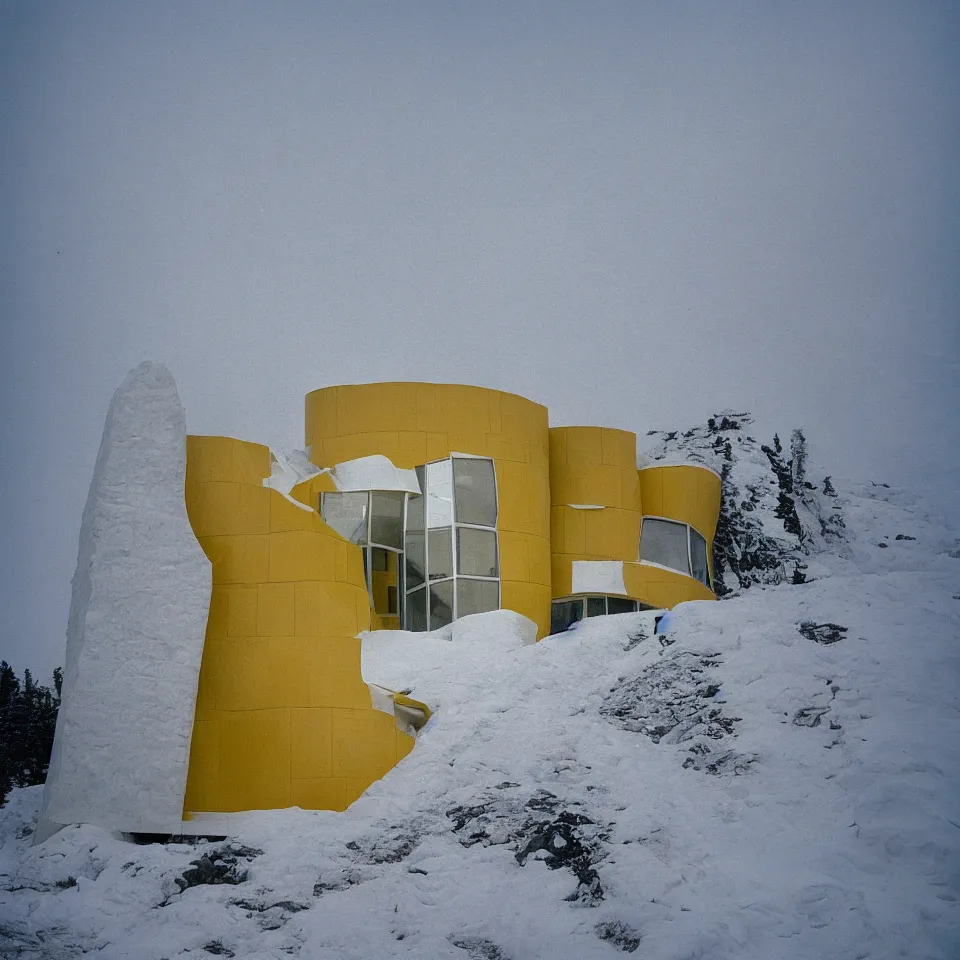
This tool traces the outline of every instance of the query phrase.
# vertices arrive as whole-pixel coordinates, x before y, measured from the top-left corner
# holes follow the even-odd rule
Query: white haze
[[[813,470],[927,488],[948,511],[958,503],[957,177],[958,15],[948,4],[551,4],[455,4],[54,3],[38,6],[3,1],[0,5],[0,150],[3,449],[2,657],[46,675],[60,661],[80,518],[110,394],[143,358],[166,362],[177,379],[192,433],[225,433],[288,447],[302,442],[302,394],[324,384],[390,379],[464,381],[515,391],[549,405],[554,423],[594,423],[637,430],[684,427],[724,407],[754,410],[761,435],[802,425],[811,439]]]

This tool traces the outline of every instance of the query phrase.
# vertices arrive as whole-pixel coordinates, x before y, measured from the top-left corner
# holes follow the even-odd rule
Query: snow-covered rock
[[[129,374],[112,398],[83,516],[69,618],[62,700],[37,837],[42,839],[61,825],[80,821],[116,830],[167,833],[180,828],[197,686],[211,587],[211,566],[190,528],[184,498],[186,451],[185,417],[173,378],[164,366],[145,362]]]

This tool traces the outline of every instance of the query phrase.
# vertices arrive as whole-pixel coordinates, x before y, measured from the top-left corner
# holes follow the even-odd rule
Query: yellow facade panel
[[[656,516],[664,516],[663,498],[662,494],[663,488],[663,469],[653,468],[648,468],[638,471],[640,498],[643,509],[643,515]]]
[[[500,574],[501,579],[508,580],[528,581],[531,579],[528,555],[528,542],[531,538],[527,535],[508,531],[499,532]]]
[[[347,807],[344,797],[344,789],[345,781],[341,778],[328,777],[316,779],[299,779],[295,777],[291,780],[291,804],[302,809],[342,811]]]
[[[501,581],[501,607],[522,614],[537,623],[537,638],[540,639],[549,632],[550,588],[540,584],[516,581]]]
[[[308,581],[333,581],[337,579],[336,542],[333,538],[310,531],[286,531],[269,536],[269,578],[271,582]]]
[[[367,784],[387,773],[396,764],[396,724],[393,716],[376,710],[361,710],[337,709],[332,712],[332,757],[334,775],[348,779],[366,780]]]
[[[264,535],[270,533],[270,491],[262,486],[254,486],[246,484],[239,484],[239,514],[240,528],[237,532],[250,535]]]
[[[232,446],[233,468],[233,480],[240,483],[257,487],[262,487],[262,480],[271,475],[271,456],[268,446],[233,439]]]
[[[269,552],[271,537],[267,536],[250,535],[236,538],[238,542],[235,557],[236,581],[245,584],[256,584],[269,581]]]
[[[308,707],[312,706],[310,683],[310,677],[324,669],[327,664],[326,652],[316,638],[290,637],[261,638],[247,645],[254,674],[254,707],[261,709],[285,707]]]
[[[212,565],[212,581],[214,585],[234,583],[240,582],[240,575],[243,564],[244,537],[224,536],[222,537],[198,537],[198,541]]]
[[[287,807],[290,803],[290,709],[232,711],[224,712],[220,719],[220,740],[218,796],[223,798],[222,806],[217,807],[225,812],[252,809],[271,809]]]
[[[211,437],[189,436],[187,440],[187,458],[186,467],[188,483],[205,483],[214,481],[229,482],[235,479],[233,460],[234,439],[223,437]]]
[[[219,729],[219,719],[202,719],[198,717],[194,724],[190,748],[190,759],[184,805],[186,810],[203,811],[217,809],[216,785],[219,773],[220,740]],[[197,775],[198,771],[203,771],[203,776]]]
[[[274,533],[298,530],[307,530],[316,529],[314,522],[316,515],[312,509],[307,509],[289,500],[277,491],[268,490],[270,510],[270,532]]]
[[[257,635],[261,637],[276,636],[296,636],[295,601],[297,583],[259,583],[258,588],[257,611]]]
[[[234,589],[232,585],[219,585],[212,589],[205,635],[209,638],[219,638],[224,639],[229,636],[229,590]]]

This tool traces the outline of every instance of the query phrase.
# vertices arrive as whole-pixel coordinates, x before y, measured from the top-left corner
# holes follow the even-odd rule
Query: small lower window
[[[568,600],[554,601],[551,606],[551,634],[563,633],[573,624],[583,619],[584,613],[584,602],[582,598]]]

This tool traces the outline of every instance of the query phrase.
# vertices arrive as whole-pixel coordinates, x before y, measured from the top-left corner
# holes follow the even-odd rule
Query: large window
[[[706,540],[697,530],[687,524],[662,518],[644,517],[641,532],[639,555],[640,559],[672,569],[692,577],[709,587],[710,583]]]
[[[320,494],[320,512],[324,522],[346,539],[362,548],[365,576],[371,603],[376,612],[384,616],[399,616],[397,591],[403,538],[405,493],[396,491],[362,491],[358,492],[331,492]]]
[[[630,612],[653,608],[628,598],[616,596],[597,595],[595,596],[581,596],[553,601],[551,605],[551,634],[564,632],[574,623],[585,618]]]
[[[423,496],[410,495],[407,503],[404,539],[406,611],[406,629],[418,631],[437,629],[465,615],[498,609],[500,603],[498,542],[496,529],[497,515],[497,492],[493,461],[485,458],[453,457],[416,468]]]

